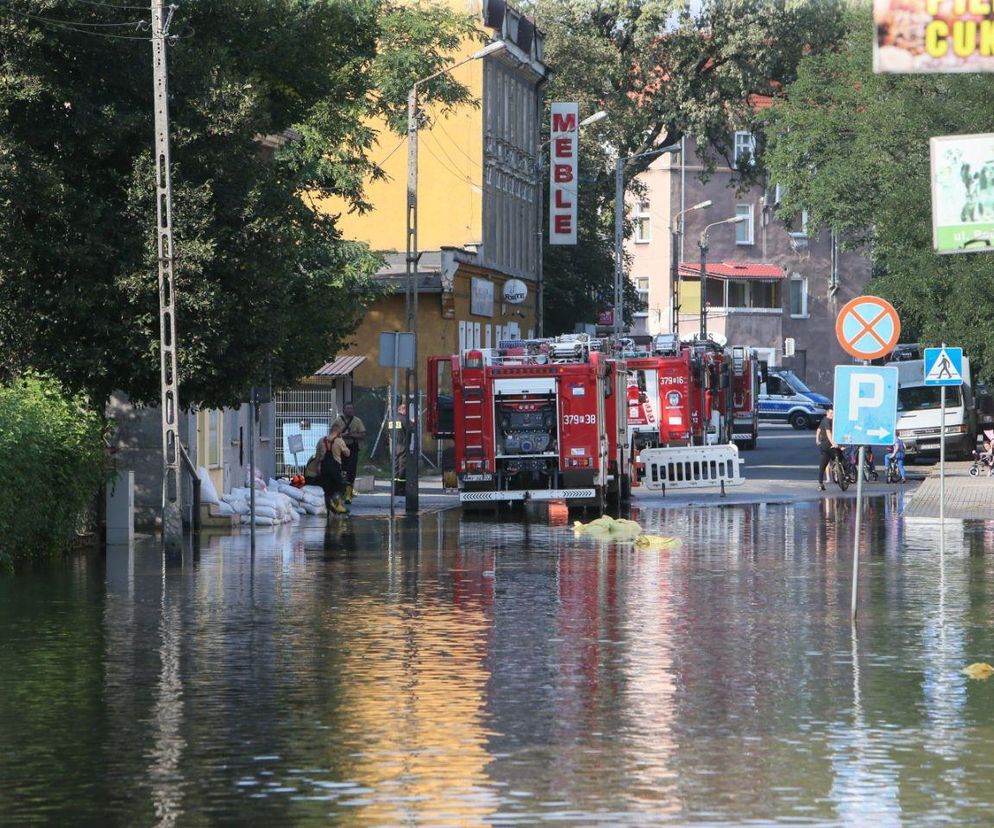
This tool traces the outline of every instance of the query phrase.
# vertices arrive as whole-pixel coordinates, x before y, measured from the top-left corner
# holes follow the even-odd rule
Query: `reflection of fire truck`
[[[671,335],[660,335],[654,339],[651,352],[626,356],[628,375],[628,442],[637,465],[639,451],[645,448],[666,448],[711,445],[742,440],[745,448],[754,448],[758,435],[758,413],[756,406],[758,383],[758,364],[754,354],[748,349],[738,347],[726,350],[712,340],[683,342]]]
[[[628,496],[628,471],[624,361],[610,360],[597,350],[597,342],[578,335],[551,339],[501,343],[498,349],[471,349],[458,356],[429,358],[428,429],[436,438],[454,440],[455,467],[463,503],[564,499],[575,505],[603,505],[605,500]]]

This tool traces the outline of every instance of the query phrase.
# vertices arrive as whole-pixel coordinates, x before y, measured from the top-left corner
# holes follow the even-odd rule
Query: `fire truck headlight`
[[[680,393],[673,391],[675,392],[670,392],[667,396],[667,401],[668,405],[673,406],[679,406],[680,402]]]

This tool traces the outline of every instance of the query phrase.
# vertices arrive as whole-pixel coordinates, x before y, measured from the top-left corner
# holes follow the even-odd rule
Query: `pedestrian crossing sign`
[[[963,384],[963,353],[962,348],[947,347],[943,346],[938,348],[924,348],[924,385],[929,386],[957,386]]]

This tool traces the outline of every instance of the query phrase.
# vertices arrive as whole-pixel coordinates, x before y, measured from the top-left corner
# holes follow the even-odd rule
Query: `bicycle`
[[[885,478],[887,483],[896,483],[902,480],[898,464],[900,458],[893,456],[888,460]]]
[[[837,483],[843,492],[847,490],[851,481],[850,476],[851,468],[842,451],[837,450],[829,465],[829,468],[832,479]],[[855,475],[851,478],[855,481]]]

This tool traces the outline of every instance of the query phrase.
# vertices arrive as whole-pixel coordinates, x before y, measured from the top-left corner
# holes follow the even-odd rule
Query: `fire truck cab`
[[[429,358],[428,429],[436,438],[453,440],[454,460],[463,505],[534,500],[566,500],[569,505],[603,507],[605,501],[629,497],[626,404],[626,373],[624,361],[607,359],[599,350],[599,343],[580,334],[552,339],[501,342],[496,349],[469,349],[459,355]]]

